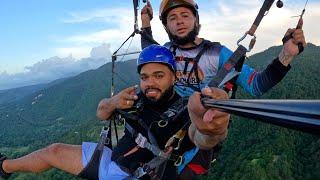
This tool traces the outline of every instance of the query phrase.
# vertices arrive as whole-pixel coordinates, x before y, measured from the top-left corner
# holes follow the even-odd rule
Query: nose
[[[177,18],[177,25],[183,24],[183,18],[179,16]]]
[[[145,80],[145,84],[147,87],[151,87],[156,84],[156,80],[155,77],[151,76],[149,77]]]

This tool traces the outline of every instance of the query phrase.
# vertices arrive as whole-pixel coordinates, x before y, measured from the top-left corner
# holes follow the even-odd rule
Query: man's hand
[[[116,95],[111,98],[111,103],[115,108],[116,109],[127,109],[132,107],[134,103],[134,101],[138,99],[138,96],[137,96],[135,91],[137,87],[136,86],[132,86],[132,87],[127,88],[123,90]]]
[[[114,96],[110,98],[102,99],[99,103],[97,110],[97,117],[103,120],[108,119],[111,115],[115,109],[127,109],[132,107],[134,103],[134,101],[138,99],[138,97],[135,92],[137,86],[132,86],[121,91],[121,92]]]
[[[292,38],[291,38],[287,41],[284,44],[282,50],[278,56],[280,61],[284,66],[288,66],[290,64],[294,57],[298,55],[299,54],[299,50],[298,45],[300,42],[304,48],[306,47],[306,43],[304,35],[302,28],[303,23],[302,18],[299,22],[297,27],[300,27],[297,29],[288,29],[285,35],[285,37],[288,36],[290,37],[292,33]]]
[[[196,92],[189,98],[188,107],[189,114],[192,124],[189,129],[189,136],[192,141],[198,146],[203,149],[207,149],[211,148],[221,141],[226,137],[228,124],[229,123],[230,115],[226,113],[219,111],[215,109],[207,109],[201,104],[200,97],[200,93]],[[205,88],[201,91],[203,95],[216,99],[228,99],[228,96],[226,92],[220,89],[216,88]]]
[[[153,12],[151,4],[149,0],[147,0],[147,4],[142,8],[141,13],[142,28],[151,27],[151,24],[150,23],[153,17]]]

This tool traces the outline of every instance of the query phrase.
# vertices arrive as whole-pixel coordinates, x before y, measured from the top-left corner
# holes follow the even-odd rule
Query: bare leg
[[[75,175],[79,174],[83,168],[82,161],[82,150],[80,145],[71,145],[67,144],[55,143],[44,148],[31,153],[18,159],[6,160],[3,163],[3,168],[6,172],[10,173],[15,172],[32,172],[36,173],[41,172],[53,168],[57,168]]]

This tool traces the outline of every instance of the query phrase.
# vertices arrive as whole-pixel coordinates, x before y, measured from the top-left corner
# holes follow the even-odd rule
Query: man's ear
[[[169,33],[169,31],[166,25],[163,24],[163,27],[167,33],[168,35]]]
[[[177,81],[177,77],[175,72],[174,75],[173,84],[174,86]]]

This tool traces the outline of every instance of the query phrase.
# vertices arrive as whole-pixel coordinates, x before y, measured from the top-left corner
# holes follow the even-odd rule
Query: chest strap
[[[190,71],[186,81],[187,82],[186,86],[193,89],[195,91],[201,91],[201,89],[200,85],[201,81],[199,77],[198,70],[198,64],[203,54],[208,50],[213,47],[218,48],[216,52],[220,52],[221,46],[222,45],[218,42],[211,42],[207,40],[204,40],[202,49],[199,52],[196,56],[195,58],[183,57],[183,61],[185,61],[185,64],[183,72],[185,75],[187,72],[187,71],[189,63],[193,61],[193,65]],[[197,83],[197,87],[192,86],[190,83],[191,74],[194,72]],[[176,51],[177,47],[172,45],[173,46],[172,50]],[[180,61],[181,61],[181,57],[175,57]],[[175,52],[174,53],[175,55]]]

